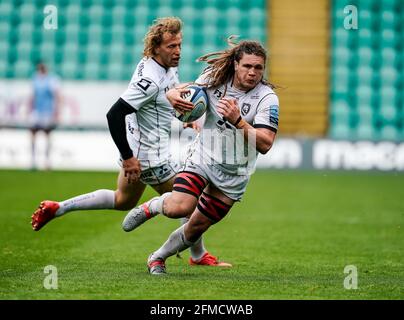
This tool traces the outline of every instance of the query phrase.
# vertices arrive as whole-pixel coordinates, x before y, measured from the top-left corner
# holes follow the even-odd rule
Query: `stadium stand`
[[[281,104],[281,133],[295,135],[301,134],[318,137],[326,135],[337,139],[404,140],[404,6],[402,0],[334,0],[317,2],[327,4],[325,17],[317,15],[302,26],[296,17],[304,18],[308,11],[321,12],[316,8],[288,18],[282,15],[290,14],[291,10],[283,10],[280,5],[278,12],[270,12],[270,4],[288,5],[289,1],[243,0],[115,0],[1,0],[0,5],[0,79],[30,79],[36,62],[41,59],[64,80],[101,80],[128,81],[138,60],[142,56],[143,45],[142,41],[148,25],[158,16],[178,15],[184,22],[184,37],[180,75],[183,82],[195,79],[203,66],[195,62],[196,58],[204,53],[224,48],[226,36],[236,34],[243,38],[256,39],[270,46],[271,63],[275,62],[271,71],[276,77],[275,82],[287,88],[280,92]],[[45,5],[54,5],[58,10],[58,30],[46,30],[43,26]],[[358,30],[345,30],[344,25],[344,9],[348,4],[358,7]],[[266,43],[269,36],[276,43]],[[314,92],[309,98],[306,92]],[[277,20],[272,17],[280,14]]]
[[[108,0],[52,0],[48,1],[38,0],[1,0],[0,5],[0,78],[30,78],[36,61],[43,59],[47,65],[64,79],[85,80],[115,80],[128,81],[138,60],[141,56],[143,48],[142,40],[149,24],[159,16],[179,16],[184,22],[184,49],[180,72],[181,78],[187,81],[195,79],[201,70],[201,65],[194,62],[197,57],[210,50],[218,50],[226,47],[225,39],[230,34],[236,34],[243,38],[252,38],[266,43],[266,0],[245,1],[237,0],[224,1],[218,0],[197,1],[173,0],[120,0],[116,1]],[[58,30],[45,30],[42,25],[45,15],[43,11],[46,5],[55,5],[58,10]]]
[[[332,48],[331,52],[330,95],[330,118],[329,135],[334,138],[346,138],[376,140],[404,140],[404,47],[404,7],[401,0],[333,0],[331,10],[331,40]],[[343,11],[346,5],[355,5],[358,9],[358,29],[344,30],[344,20],[347,16]]]

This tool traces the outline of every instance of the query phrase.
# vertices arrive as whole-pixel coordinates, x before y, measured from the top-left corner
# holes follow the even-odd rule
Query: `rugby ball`
[[[194,85],[190,85],[185,88],[189,90],[189,92],[182,94],[182,98],[193,103],[195,107],[191,110],[182,114],[175,109],[175,117],[183,122],[192,122],[200,118],[207,110],[209,101],[205,88],[200,86]]]

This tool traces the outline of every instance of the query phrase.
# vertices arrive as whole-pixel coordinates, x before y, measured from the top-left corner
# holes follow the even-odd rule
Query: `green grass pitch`
[[[51,222],[39,232],[32,231],[29,217],[42,199],[61,200],[101,188],[114,189],[117,173],[0,171],[0,299],[270,299],[404,299],[404,176],[399,174],[275,171],[259,171],[253,176],[242,202],[235,205],[229,215],[205,234],[205,246],[215,255],[234,264],[233,268],[192,267],[187,264],[189,253],[184,251],[181,258],[171,257],[167,264],[169,274],[165,277],[152,277],[147,272],[145,263],[149,253],[160,246],[172,231],[180,225],[178,221],[159,216],[132,233],[126,233],[121,230],[121,222],[126,213],[112,210],[73,212]],[[48,265],[56,266],[58,273],[58,290],[44,289],[44,268]],[[344,288],[344,268],[348,265],[356,265],[358,288],[349,290]],[[146,200],[155,194],[149,187],[141,200]]]

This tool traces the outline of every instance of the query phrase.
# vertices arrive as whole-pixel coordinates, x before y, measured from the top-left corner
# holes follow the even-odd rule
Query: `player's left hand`
[[[182,95],[189,92],[189,90],[184,88],[174,88],[169,90],[166,94],[167,99],[173,107],[175,109],[182,114],[188,111],[193,109],[194,107],[193,103],[190,102],[182,98]]]
[[[137,182],[140,178],[141,168],[139,160],[134,157],[130,158],[122,161],[122,166],[124,170],[124,175],[127,179],[128,180],[128,184],[132,184]]]
[[[237,101],[236,99],[221,98],[223,99],[220,99],[217,105],[217,112],[223,116],[225,120],[226,120],[232,124],[233,124],[237,121],[240,116],[240,112]]]

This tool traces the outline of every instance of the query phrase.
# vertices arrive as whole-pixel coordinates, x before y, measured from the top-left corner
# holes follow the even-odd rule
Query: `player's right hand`
[[[175,109],[182,114],[187,111],[191,110],[194,108],[194,104],[182,98],[183,94],[190,93],[189,89],[182,88],[178,87],[179,88],[174,88],[169,90],[166,94],[168,100],[173,107]]]
[[[135,183],[139,180],[141,171],[141,168],[139,160],[134,157],[133,157],[126,160],[123,160],[122,165],[124,171],[124,175],[127,179],[129,184]]]

